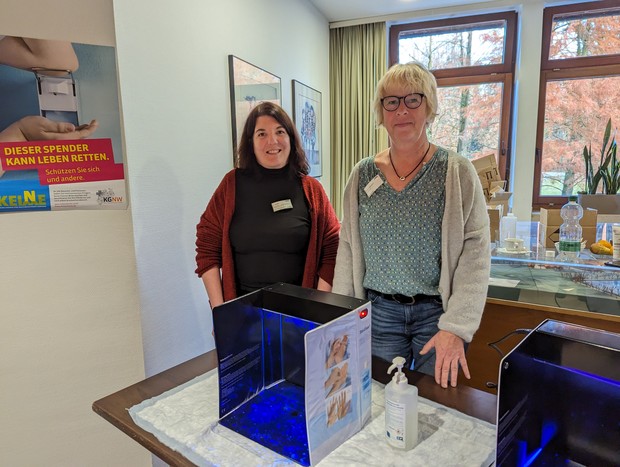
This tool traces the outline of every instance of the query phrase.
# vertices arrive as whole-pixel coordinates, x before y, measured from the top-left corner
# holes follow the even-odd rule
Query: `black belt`
[[[432,295],[418,294],[414,296],[408,296],[400,294],[388,294],[380,292],[370,289],[368,291],[373,293],[386,299],[392,301],[402,304],[413,304],[417,302],[433,300],[440,300],[440,296],[436,295]]]

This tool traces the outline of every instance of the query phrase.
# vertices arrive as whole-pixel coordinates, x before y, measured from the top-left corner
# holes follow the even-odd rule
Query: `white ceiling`
[[[462,0],[309,0],[327,18],[329,22],[334,22],[360,19],[364,18],[389,15],[427,9],[432,9],[455,6],[460,6],[475,3],[483,3],[493,0],[478,0],[474,1]]]

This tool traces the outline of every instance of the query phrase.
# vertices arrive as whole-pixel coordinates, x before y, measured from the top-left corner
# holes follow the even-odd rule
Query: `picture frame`
[[[229,67],[230,95],[231,108],[233,157],[234,166],[237,167],[237,149],[245,122],[250,112],[258,103],[268,101],[281,105],[281,78],[267,71],[233,55],[228,55]]]
[[[320,92],[296,80],[292,80],[293,102],[293,116],[295,124],[300,136],[310,167],[309,175],[319,178],[322,174],[322,96]]]

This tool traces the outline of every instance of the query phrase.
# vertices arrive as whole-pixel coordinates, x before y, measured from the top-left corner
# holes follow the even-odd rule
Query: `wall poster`
[[[93,209],[127,209],[127,199],[123,160],[115,52],[113,47],[88,45],[61,41],[9,36],[0,36],[0,100],[3,104],[0,110],[0,213],[12,212]]]
[[[281,106],[281,81],[279,77],[234,56],[229,54],[229,70],[233,149],[233,160],[236,167],[238,141],[243,131],[243,127],[250,112],[258,103],[268,101]]]
[[[320,177],[322,173],[322,147],[321,130],[322,126],[321,107],[321,93],[305,85],[298,81],[292,80],[293,98],[293,111],[295,124],[300,135],[302,142],[310,167],[310,175],[314,177]]]

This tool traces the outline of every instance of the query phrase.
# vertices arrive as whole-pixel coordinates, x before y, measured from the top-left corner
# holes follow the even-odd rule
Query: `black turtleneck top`
[[[290,174],[288,165],[281,169],[266,169],[259,165],[258,171],[238,170],[236,176],[235,212],[230,227],[230,237],[234,258],[238,293],[243,294],[280,281],[301,286],[310,231],[310,217],[300,178]],[[279,207],[272,207],[273,202],[281,202]]]

